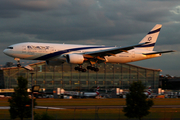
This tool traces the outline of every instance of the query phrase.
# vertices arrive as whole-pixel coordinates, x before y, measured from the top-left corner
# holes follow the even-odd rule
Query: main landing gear
[[[81,67],[83,66],[81,65],[78,66],[73,69],[84,72],[86,72],[86,69]]]
[[[20,65],[18,62],[17,67],[21,67],[21,63]]]
[[[83,66],[81,65],[78,66],[73,69],[83,72],[86,72],[86,69],[81,67]],[[99,70],[100,69],[92,66],[87,66],[87,69],[93,71],[98,72]]]
[[[95,70],[93,71],[98,72],[99,70],[100,69],[95,67],[89,66],[87,66],[87,69],[92,71]]]

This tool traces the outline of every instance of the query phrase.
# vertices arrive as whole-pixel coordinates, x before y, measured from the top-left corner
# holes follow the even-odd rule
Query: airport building
[[[40,85],[40,87],[50,91],[56,90],[58,88],[62,88],[66,90],[76,90],[80,91],[83,90],[87,90],[87,91],[97,87],[98,85],[100,88],[109,89],[117,88],[124,89],[128,89],[130,84],[134,81],[141,80],[144,85],[148,88],[150,85],[153,90],[157,91],[159,83],[159,74],[161,70],[145,68],[129,64],[120,64],[104,63],[97,65],[99,69],[99,71],[97,72],[89,70],[85,72],[81,72],[74,70],[75,65],[65,63],[59,66],[49,66],[44,62],[41,62],[37,63],[28,65],[34,68],[33,74],[34,72],[33,76],[31,76],[31,71],[21,68],[15,67],[1,68],[0,73],[0,88],[13,88],[17,86],[17,80],[18,76],[22,76],[28,79],[28,86],[30,89],[31,85],[31,77],[34,77],[33,78],[34,85]],[[84,64],[85,67],[88,64]]]

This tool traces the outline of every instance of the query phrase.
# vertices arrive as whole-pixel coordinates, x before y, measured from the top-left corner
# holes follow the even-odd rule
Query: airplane
[[[76,96],[80,96],[84,98],[85,98],[89,97],[87,98],[94,98],[99,95],[99,86],[97,86],[96,91],[97,92],[83,92],[69,91],[64,91],[64,94],[74,96],[78,97]]]
[[[148,97],[152,96],[151,95],[152,90],[150,86],[147,91],[143,93]]]
[[[79,65],[74,68],[74,69],[79,71],[86,72],[87,69],[90,70],[94,70],[95,72],[99,71],[99,68],[94,66],[101,63],[125,63],[143,60],[158,57],[160,57],[162,53],[176,52],[172,50],[166,51],[162,51],[158,52],[153,50],[162,26],[161,24],[158,24],[154,26],[154,27],[138,44],[122,47],[103,46],[97,45],[87,45],[65,44],[61,44],[43,43],[27,42],[15,44],[8,46],[3,52],[7,55],[14,58],[17,62],[17,66],[21,68],[20,59],[31,60],[45,60],[47,65],[60,65],[66,62],[70,64],[75,64]],[[89,63],[90,65],[85,68],[82,67],[83,63]]]
[[[99,85],[96,90],[96,92],[83,92],[83,96],[82,94],[83,97],[89,97],[87,98],[92,97],[93,97],[93,98],[99,95]]]

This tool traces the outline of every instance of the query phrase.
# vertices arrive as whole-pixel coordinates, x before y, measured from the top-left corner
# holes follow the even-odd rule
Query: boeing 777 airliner
[[[100,45],[86,45],[64,44],[41,43],[28,42],[11,45],[4,50],[3,52],[7,55],[14,58],[18,62],[17,66],[20,67],[20,59],[31,60],[45,60],[48,65],[59,65],[64,63],[65,62],[72,64],[77,64],[78,66],[74,69],[84,72],[87,70],[81,66],[86,62],[90,64],[87,68],[95,71],[99,71],[99,69],[94,65],[97,63],[125,63],[143,60],[161,56],[162,53],[174,52],[173,50],[167,51],[163,51],[159,52],[153,51],[154,47],[162,25],[158,24],[157,24],[138,44],[122,47],[98,46]]]

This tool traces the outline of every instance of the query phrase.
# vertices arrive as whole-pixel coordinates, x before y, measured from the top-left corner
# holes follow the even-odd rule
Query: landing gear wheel
[[[95,68],[96,67],[91,67],[92,72]]]
[[[79,67],[76,67],[73,69],[78,70],[79,70]]]
[[[82,71],[82,68],[79,68],[78,71]]]
[[[81,71],[84,72],[86,72],[86,69],[82,68],[82,66],[78,66],[73,69],[80,71],[79,72]]]
[[[97,72],[99,71],[99,68],[95,68],[94,71]]]
[[[82,72],[86,72],[86,69],[82,69]]]
[[[21,64],[17,64],[17,67],[21,67]]]
[[[92,66],[87,66],[87,68],[88,70],[92,68]]]
[[[20,58],[14,58],[15,61],[17,61],[17,67],[21,67],[20,60]]]
[[[96,67],[88,66],[87,67],[88,71],[90,68],[90,70],[94,70],[95,68]]]
[[[96,68],[91,66],[87,66],[87,69],[90,70],[97,72],[99,71],[99,68]]]

